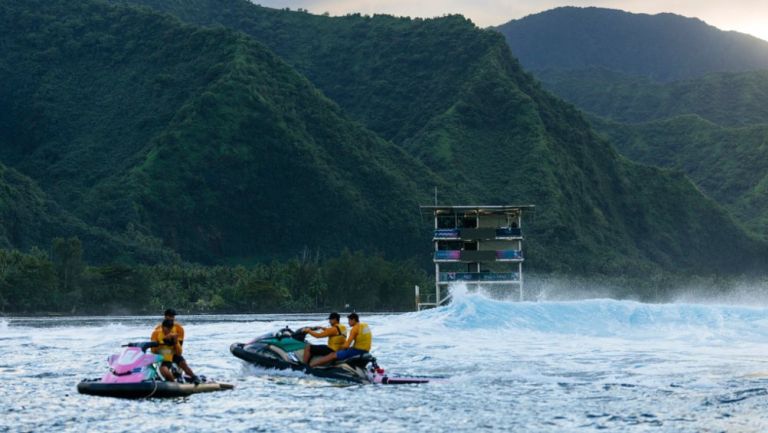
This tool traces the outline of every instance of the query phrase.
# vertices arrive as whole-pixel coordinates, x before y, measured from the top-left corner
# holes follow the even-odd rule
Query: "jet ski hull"
[[[156,381],[149,381],[134,383],[102,383],[99,378],[90,380],[84,380],[77,385],[77,389],[79,393],[89,395],[132,399],[155,398],[166,398],[183,397],[198,393],[213,392],[233,389],[234,385],[223,383],[214,383],[216,382],[196,384]]]
[[[246,345],[242,343],[235,343],[230,346],[230,350],[233,355],[245,361],[264,368],[270,369],[302,371],[318,377],[348,381],[358,383],[372,383],[371,379],[365,370],[364,366],[353,366],[346,363],[338,363],[311,368],[298,360],[302,354],[295,352],[286,352],[278,347],[272,345],[259,343]]]
[[[230,350],[233,355],[245,361],[267,368],[281,370],[291,369],[294,370],[304,370],[306,366],[299,365],[299,364],[290,362],[277,354],[276,352],[263,349],[255,349],[251,346],[248,350],[243,343],[235,343],[230,346]]]

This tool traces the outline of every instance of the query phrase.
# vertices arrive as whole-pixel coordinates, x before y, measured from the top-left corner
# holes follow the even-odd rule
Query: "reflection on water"
[[[357,385],[331,382],[294,372],[273,372],[247,365],[229,354],[228,345],[283,327],[324,323],[324,315],[263,315],[179,316],[187,331],[185,355],[195,371],[236,385],[236,390],[171,400],[127,401],[78,395],[74,386],[82,378],[99,376],[104,370],[106,358],[124,342],[146,340],[158,317],[7,318],[0,321],[0,378],[3,384],[0,396],[0,431],[352,431],[375,432],[426,431],[597,431],[768,431],[768,373],[754,373],[768,370],[768,316],[765,309],[675,304],[651,305],[620,301],[596,300],[554,303],[511,303],[459,292],[451,306],[419,313],[364,316],[374,332],[374,353],[382,366],[391,372],[420,375],[445,375],[451,378],[440,383],[394,387]]]

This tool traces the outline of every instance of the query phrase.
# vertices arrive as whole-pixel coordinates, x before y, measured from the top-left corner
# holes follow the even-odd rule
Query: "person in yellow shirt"
[[[352,313],[347,316],[349,325],[351,328],[347,339],[340,349],[321,358],[317,359],[311,361],[310,366],[314,367],[326,364],[336,360],[345,360],[349,358],[367,353],[370,351],[372,343],[372,334],[368,325],[359,321],[359,317],[356,313]]]
[[[160,368],[161,375],[168,381],[172,382],[176,380],[170,369],[172,365],[174,356],[181,352],[181,346],[177,335],[173,333],[173,321],[167,319],[162,322],[159,329],[157,328],[152,332],[151,341],[158,344],[151,349],[153,353],[161,355],[163,358]]]
[[[164,315],[164,320],[170,320],[173,322],[173,326],[172,330],[174,334],[178,337],[179,343],[182,347],[184,342],[185,332],[183,326],[179,322],[175,320],[177,314],[175,309],[170,308],[165,310]],[[161,324],[158,324],[154,330],[158,330],[161,328]]]
[[[176,312],[174,309],[167,309],[164,313],[164,320],[162,324],[157,325],[152,334],[152,341],[158,341],[154,338],[158,335],[162,335],[169,344],[163,346],[171,346],[173,354],[171,359],[164,360],[163,365],[161,365],[161,373],[167,379],[172,376],[170,369],[173,363],[177,364],[196,384],[199,380],[187,363],[185,359],[182,355],[185,332],[183,326],[175,320]],[[170,321],[171,327],[169,332],[163,332],[162,326],[168,321]],[[159,353],[159,350],[153,349],[153,353]],[[167,370],[168,374],[163,373],[163,369]],[[162,339],[157,343],[162,343]]]
[[[302,328],[299,332],[304,332],[316,338],[321,338],[328,337],[327,345],[318,345],[306,344],[303,354],[303,362],[308,365],[311,358],[317,356],[325,356],[337,351],[342,347],[346,340],[346,326],[340,324],[340,315],[336,312],[332,312],[328,318],[330,326],[317,331],[310,328]]]

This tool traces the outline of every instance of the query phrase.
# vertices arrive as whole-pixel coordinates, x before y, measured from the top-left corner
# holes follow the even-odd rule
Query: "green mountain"
[[[768,69],[768,43],[732,32],[722,32],[699,21],[666,14],[651,16],[599,9],[561,8],[508,23],[500,27],[513,51],[521,56],[523,64],[537,70],[536,75],[547,89],[592,115],[590,123],[617,147],[622,154],[637,162],[684,171],[701,190],[724,206],[752,232],[763,238],[767,235],[764,222],[768,220],[768,210],[763,199],[768,116],[768,70],[749,70],[759,68]]]
[[[554,69],[559,70],[573,70],[599,68],[662,81],[699,77],[712,72],[738,72],[768,68],[768,42],[745,34],[722,31],[699,20],[666,13],[657,15],[635,14],[612,9],[563,7],[511,21],[497,28],[506,38],[513,52],[527,69],[535,71]]]
[[[620,122],[644,122],[689,114],[694,114],[715,123],[727,126],[740,126],[768,122],[768,70],[736,73],[713,73],[700,78],[663,83],[602,69],[572,71],[552,70],[538,72],[537,76],[547,89],[584,110]]]
[[[764,238],[768,235],[764,225],[768,218],[768,208],[763,196],[765,188],[766,146],[768,142],[768,113],[765,102],[768,98],[768,73],[760,71],[746,73],[713,75],[698,79],[662,84],[622,77],[601,81],[598,74],[585,75],[557,73],[560,77],[571,76],[553,85],[557,78],[545,85],[583,109],[600,115],[591,117],[591,124],[612,142],[622,154],[635,161],[685,172],[701,190],[724,206],[751,231]]]
[[[231,31],[184,26],[172,18],[93,2],[41,1],[0,7],[0,23],[11,30],[2,46],[2,98],[13,102],[0,121],[11,145],[2,150],[1,158],[39,181],[52,196],[82,218],[118,233],[130,227],[158,236],[187,259],[206,261],[243,257],[270,258],[293,254],[305,247],[330,251],[374,245],[386,251],[409,250],[418,234],[417,205],[440,180],[402,150],[348,119],[307,81],[261,45]]]
[[[539,206],[533,225],[529,227],[529,251],[539,269],[550,270],[619,272],[631,264],[641,269],[645,264],[698,266],[699,261],[708,261],[702,227],[691,211],[720,215],[719,226],[733,227],[731,235],[744,240],[727,216],[712,203],[701,197],[683,176],[628,164],[591,132],[587,124],[577,112],[543,91],[509,54],[502,38],[490,31],[480,31],[463,18],[454,16],[436,20],[414,20],[382,16],[367,17],[356,15],[333,18],[259,7],[245,1],[198,0],[192,1],[130,1],[167,12],[194,24],[226,27],[246,33],[275,51],[366,127],[398,143],[450,183],[462,186],[470,195],[458,195],[466,200],[490,202],[531,201]],[[691,203],[681,214],[679,202]]]
[[[0,139],[11,144],[0,151],[0,159],[36,180],[50,196],[79,218],[112,233],[157,236],[186,259],[207,262],[274,259],[292,255],[306,247],[333,255],[344,247],[381,251],[401,257],[429,257],[429,223],[419,218],[416,204],[429,202],[432,187],[436,185],[444,202],[535,203],[539,208],[526,227],[529,270],[581,273],[643,274],[661,269],[683,272],[739,272],[763,268],[768,248],[744,233],[718,205],[700,194],[683,174],[636,165],[620,157],[607,142],[596,135],[579,112],[542,89],[513,59],[501,35],[454,16],[431,20],[352,16],[334,18],[262,8],[245,1],[146,1],[190,23],[145,9],[112,6],[95,1],[36,0],[0,6],[0,25],[9,30],[0,47],[0,95],[9,108],[0,113]],[[713,244],[730,252],[726,257],[710,254]]]
[[[620,151],[631,159],[655,166],[668,167],[684,171],[706,193],[730,210],[754,232],[763,237],[768,237],[768,202],[766,194],[768,190],[768,176],[765,169],[768,165],[768,124],[729,128],[712,123],[695,115],[687,115],[647,123],[625,124],[595,118],[592,123],[616,144]]]

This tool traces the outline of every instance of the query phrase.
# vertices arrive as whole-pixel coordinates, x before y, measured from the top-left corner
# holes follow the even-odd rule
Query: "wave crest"
[[[451,288],[452,302],[446,306],[417,313],[418,318],[453,329],[471,330],[476,329],[490,329],[521,330],[556,333],[587,335],[603,337],[668,338],[695,333],[701,337],[740,338],[750,337],[760,339],[768,338],[768,316],[765,308],[760,308],[683,303],[663,304],[646,304],[634,301],[606,299],[596,299],[573,301],[518,302],[493,299],[480,291],[470,291],[462,284]]]

